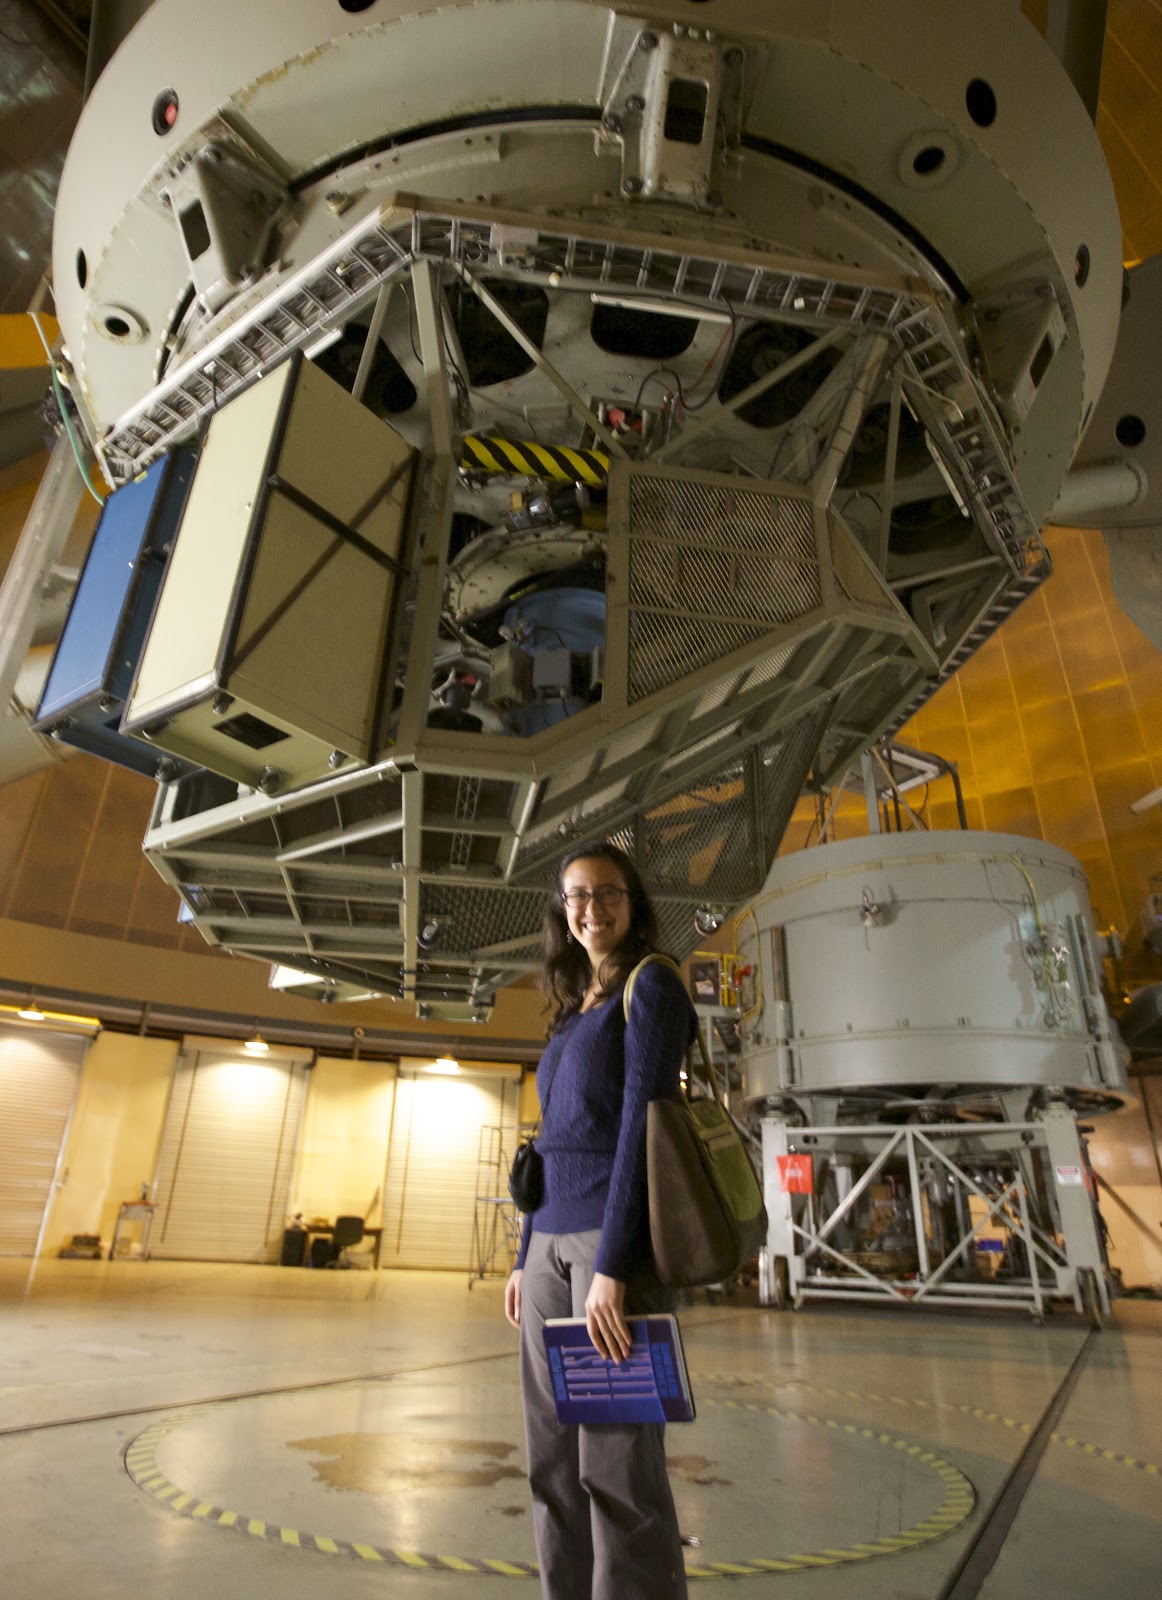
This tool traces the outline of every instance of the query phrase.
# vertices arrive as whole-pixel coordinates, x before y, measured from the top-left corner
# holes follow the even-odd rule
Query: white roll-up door
[[[161,1258],[262,1263],[278,1260],[304,1100],[308,1058],[272,1050],[266,1057],[251,1057],[240,1049],[190,1047],[179,1057],[159,1160],[156,1210],[149,1253]]]
[[[515,1130],[518,1087],[517,1077],[457,1075],[443,1076],[401,1069],[397,1084],[385,1188],[382,1266],[469,1270],[482,1128],[497,1126]],[[511,1148],[511,1133],[505,1143]]]
[[[54,1032],[37,1024],[27,1028],[0,1023],[0,1255],[34,1256],[49,1200],[88,1041],[87,1037]]]

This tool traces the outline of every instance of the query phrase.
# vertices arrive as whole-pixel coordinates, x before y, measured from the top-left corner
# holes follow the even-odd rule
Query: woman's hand
[[[519,1328],[520,1324],[521,1302],[521,1291],[522,1269],[516,1269],[511,1274],[506,1284],[504,1294],[504,1309],[506,1318],[512,1326]]]
[[[599,1354],[618,1363],[629,1355],[632,1339],[623,1314],[625,1294],[625,1283],[600,1273],[595,1273],[585,1303],[586,1324],[589,1337]]]

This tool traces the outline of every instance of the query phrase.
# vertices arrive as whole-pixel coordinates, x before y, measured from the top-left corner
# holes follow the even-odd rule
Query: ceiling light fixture
[[[446,1057],[440,1057],[435,1060],[428,1069],[429,1072],[444,1075],[457,1075],[460,1071],[460,1065],[454,1058]]]
[[[257,1032],[244,1043],[243,1049],[247,1053],[254,1056],[262,1056],[267,1054],[270,1048],[269,1044],[262,1038],[261,1034]]]
[[[19,1018],[27,1022],[38,1023],[45,1021],[45,1015],[36,1004],[34,996],[30,994],[28,1002],[18,1010],[17,1014]]]

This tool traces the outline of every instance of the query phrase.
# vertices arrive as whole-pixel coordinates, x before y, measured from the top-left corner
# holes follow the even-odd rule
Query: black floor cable
[[[222,1404],[244,1400],[319,1390],[353,1384],[383,1382],[463,1366],[513,1358],[515,1353],[510,1349],[482,1356],[466,1357],[415,1367],[399,1368],[378,1372],[349,1375],[285,1385],[271,1386],[184,1400],[165,1400],[152,1404],[97,1413],[0,1427],[0,1438],[60,1428],[115,1420],[167,1411]]]
[[[1089,1355],[1095,1330],[1089,1331],[1069,1369],[1041,1418],[994,1497],[974,1537],[939,1594],[938,1600],[975,1600],[999,1556],[1053,1433],[1080,1377]]]
[[[54,1429],[111,1421],[168,1411],[230,1403],[245,1400],[319,1390],[353,1384],[384,1382],[464,1366],[515,1358],[516,1351],[511,1348],[485,1355],[460,1357],[446,1361],[371,1373],[353,1374],[292,1384],[264,1387],[184,1400],[166,1400],[151,1404],[96,1413],[0,1427],[0,1439]],[[713,1327],[748,1314],[744,1310],[713,1318]]]

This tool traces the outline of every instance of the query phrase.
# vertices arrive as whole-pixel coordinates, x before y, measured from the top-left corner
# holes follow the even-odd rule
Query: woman
[[[666,1600],[687,1595],[679,1532],[665,1467],[662,1426],[579,1426],[558,1424],[541,1331],[547,1318],[584,1315],[593,1344],[607,1359],[622,1360],[631,1348],[626,1315],[672,1309],[672,1300],[653,1272],[649,1241],[645,1162],[646,1107],[649,1101],[678,1093],[681,1066],[697,1025],[693,1008],[678,975],[660,963],[649,963],[635,980],[630,1017],[625,1022],[621,997],[628,974],[657,943],[656,918],[630,858],[609,843],[595,842],[573,850],[560,865],[557,894],[546,913],[543,980],[553,1011],[549,1043],[536,1073],[544,1123],[536,1145],[544,1160],[544,1202],[525,1222],[521,1251],[505,1291],[505,1315],[521,1332],[521,1373],[528,1465],[543,1595],[549,1600]]]

